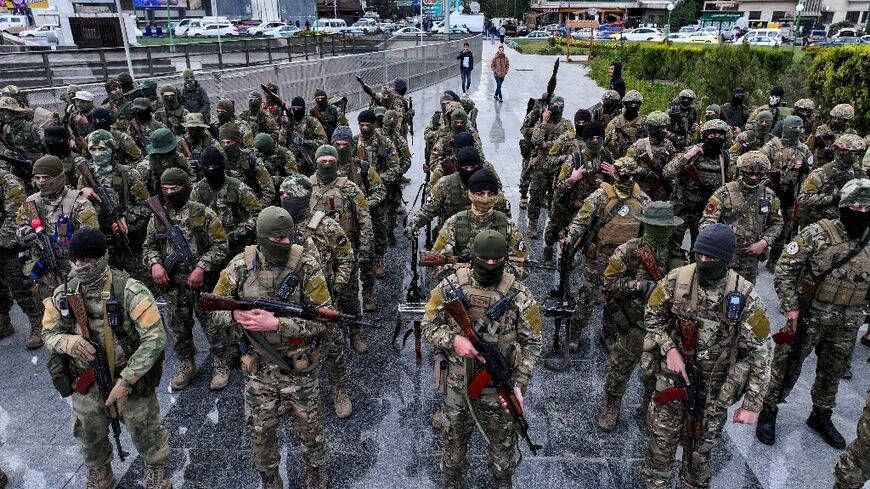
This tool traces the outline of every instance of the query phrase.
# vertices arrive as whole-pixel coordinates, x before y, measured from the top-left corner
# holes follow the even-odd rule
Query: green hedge
[[[870,47],[842,47],[818,52],[810,65],[806,75],[808,86],[812,93],[821,119],[826,120],[827,114],[833,106],[839,103],[851,103],[855,110],[855,118],[851,124],[860,134],[866,134],[870,129],[870,79]]]

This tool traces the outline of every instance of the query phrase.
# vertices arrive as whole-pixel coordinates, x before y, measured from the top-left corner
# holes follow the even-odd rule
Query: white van
[[[321,32],[329,34],[337,33],[342,29],[347,27],[346,22],[342,19],[333,18],[335,19],[318,19],[316,23],[312,29],[316,32]]]
[[[197,30],[201,29],[207,25],[218,22],[229,22],[228,17],[216,17],[212,16],[210,17],[206,17],[181,20],[176,26],[174,30],[174,35],[181,37],[187,36],[189,31],[194,29]]]
[[[745,43],[748,39],[758,37],[768,37],[774,40],[778,46],[782,44],[783,36],[780,29],[770,29],[767,28],[763,29],[751,29],[744,35],[733,42],[740,43]]]
[[[25,16],[21,15],[12,15],[4,14],[0,16],[0,31],[19,31],[27,28],[27,21]]]

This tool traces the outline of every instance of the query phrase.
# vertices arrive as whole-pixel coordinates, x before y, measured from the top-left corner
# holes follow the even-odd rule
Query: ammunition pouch
[[[65,398],[71,396],[74,391],[73,385],[75,381],[76,376],[72,374],[69,358],[66,354],[58,353],[52,353],[48,360],[46,367],[51,376],[53,385],[60,395]]]
[[[868,282],[856,282],[846,277],[834,278],[833,275],[825,279],[818,287],[815,298],[819,302],[845,306],[859,306],[866,303],[868,291]]]
[[[447,383],[449,368],[449,363],[446,354],[443,350],[437,350],[434,355],[434,382],[436,391],[445,397],[447,390]]]

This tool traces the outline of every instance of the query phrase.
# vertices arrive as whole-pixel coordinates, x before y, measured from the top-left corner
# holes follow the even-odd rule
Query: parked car
[[[4,14],[0,16],[0,31],[10,31],[21,30],[26,29],[27,25],[27,20],[25,16],[21,15],[14,15]]]
[[[714,44],[719,42],[718,36],[702,31],[696,31],[689,33],[681,33],[685,35],[676,38],[672,37],[669,37],[672,42],[677,43],[706,44]]]
[[[862,43],[861,38],[855,37],[841,37],[839,38],[832,38],[831,40],[815,44],[815,45],[820,46],[831,47],[835,47],[847,45],[860,44]]]
[[[24,38],[44,38],[48,36],[48,34],[52,32],[56,34],[60,31],[60,27],[56,24],[47,24],[34,29],[21,31],[19,34],[19,37]]]
[[[672,42],[686,42],[680,40],[683,39],[687,37],[690,33],[681,32],[677,32],[675,33],[671,33],[666,36],[666,39]]]
[[[271,31],[287,25],[286,23],[278,21],[267,21],[261,23],[255,27],[248,29],[247,34],[250,36],[263,36],[267,31]]]
[[[283,25],[266,31],[261,36],[268,37],[276,38],[287,37],[291,37],[302,30],[294,25]]]
[[[870,35],[865,35],[860,37],[860,40],[862,44],[870,44]]]
[[[227,22],[218,22],[206,24],[200,28],[194,29],[192,28],[187,31],[186,36],[187,37],[236,36],[240,35],[239,34],[237,27],[233,26],[230,22],[226,21]]]
[[[746,43],[747,43],[751,46],[762,46],[775,47],[780,46],[774,38],[766,37],[753,37],[747,39]]]
[[[748,29],[736,25],[732,25],[729,29],[723,29],[721,33],[724,40],[728,41],[732,41],[744,35],[748,32]]]
[[[857,37],[857,31],[853,28],[843,28],[838,30],[838,32],[832,36],[831,35],[832,39],[842,38],[849,37]]]
[[[782,32],[778,29],[753,29],[748,31],[745,35],[731,42],[734,43],[740,43],[745,42],[748,38],[765,37],[769,37],[775,40],[779,46],[781,45],[783,40]]]
[[[549,32],[544,31],[540,30],[530,32],[527,36],[524,36],[528,39],[547,39],[553,37]]]
[[[188,19],[182,19],[174,28],[173,32],[175,36],[184,37],[193,29],[200,29],[207,24],[218,22],[230,22],[226,17],[213,17],[207,17]]]
[[[516,35],[517,37],[526,36],[530,33],[528,26],[524,24],[521,24],[517,26],[516,31]]]
[[[624,39],[628,41],[662,41],[664,37],[663,32],[659,29],[647,27],[643,27],[628,31],[624,31],[617,39]]]
[[[392,33],[392,36],[401,38],[406,37],[414,38],[412,37],[418,37],[424,32],[420,29],[415,27],[404,27],[397,30]]]
[[[380,29],[379,23],[375,19],[371,18],[367,18],[363,17],[356,22],[350,27],[357,27],[361,29],[368,34],[373,34],[377,33]]]
[[[807,38],[807,43],[811,45],[815,45],[815,44],[827,41],[827,36],[825,30],[811,30]]]
[[[397,24],[392,22],[385,22],[380,24],[380,29],[385,33],[391,33],[395,32],[399,28]]]
[[[699,26],[695,25],[688,25],[680,28],[678,32],[681,33],[690,33],[695,32],[699,30]]]
[[[571,38],[575,40],[590,40],[594,35],[591,29],[575,29],[571,34]]]
[[[356,26],[349,26],[351,27],[346,27],[339,30],[338,34],[345,36],[351,37],[355,37],[362,36],[366,35],[366,31],[362,27]]]

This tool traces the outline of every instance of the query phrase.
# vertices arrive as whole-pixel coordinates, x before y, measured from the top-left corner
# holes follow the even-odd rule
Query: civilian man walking
[[[496,55],[491,62],[491,68],[494,74],[496,83],[496,88],[494,96],[494,100],[502,103],[503,99],[501,88],[505,77],[509,69],[509,61],[504,52],[504,46],[499,46],[499,47]]]
[[[474,61],[473,54],[469,48],[469,43],[464,43],[462,52],[458,55],[456,59],[459,60],[460,67],[462,88],[463,94],[467,94],[467,91],[471,84],[471,73],[473,69]]]

